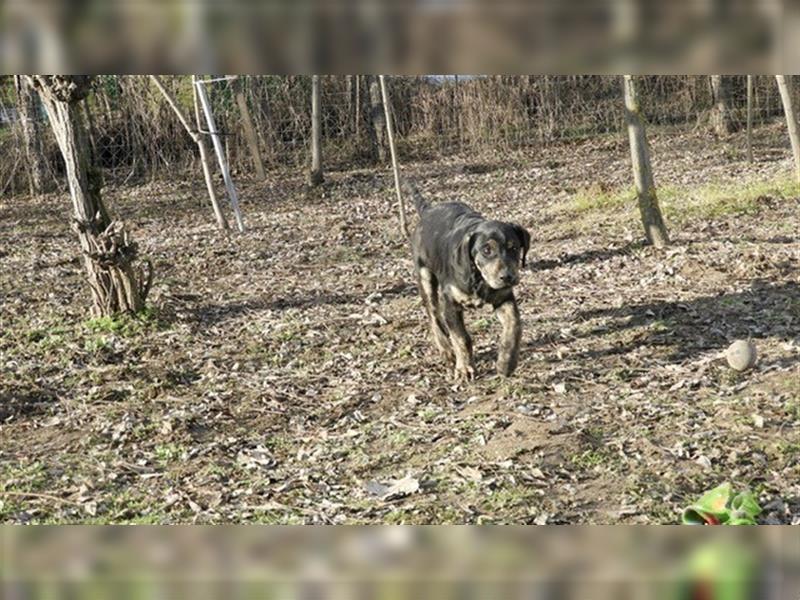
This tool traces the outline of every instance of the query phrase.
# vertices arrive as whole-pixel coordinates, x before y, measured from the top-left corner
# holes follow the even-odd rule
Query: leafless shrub
[[[389,81],[401,160],[462,152],[493,153],[603,135],[624,133],[619,81],[614,76],[485,76],[481,77],[393,77]],[[179,172],[197,171],[197,148],[146,76],[98,76],[88,106],[93,120],[95,156],[107,179],[125,181],[172,177]],[[247,76],[241,80],[254,123],[260,151],[266,166],[307,167],[310,137],[310,78],[306,76]],[[327,170],[374,164],[375,157],[370,146],[368,85],[362,76],[327,76],[322,78],[323,153]],[[649,76],[639,79],[644,116],[652,127],[705,127],[712,99],[708,76]],[[233,172],[249,176],[251,167],[234,94],[230,84],[223,82],[210,86],[211,100]],[[18,158],[19,138],[12,116],[0,124],[0,187],[7,194],[25,192],[25,163]],[[773,77],[755,77],[755,125],[761,124],[781,114],[780,100]],[[731,117],[737,125],[745,121],[746,84],[744,75],[729,78]],[[187,75],[163,78],[180,102],[191,112],[191,81]],[[61,169],[54,140],[48,134],[44,150],[50,170],[58,179]],[[0,110],[13,109],[16,101],[10,79],[0,82]]]

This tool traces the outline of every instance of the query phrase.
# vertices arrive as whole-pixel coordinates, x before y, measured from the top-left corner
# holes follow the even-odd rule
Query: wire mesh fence
[[[550,144],[625,132],[620,78],[616,76],[482,76],[470,77],[428,76],[424,77],[390,77],[388,82],[401,162],[456,153],[481,154],[540,147]],[[82,108],[92,152],[107,181],[122,182],[168,177],[198,169],[197,147],[147,76],[97,76],[92,93]],[[311,127],[310,76],[246,76],[236,83],[224,80],[208,87],[213,111],[224,141],[225,153],[235,175],[251,176],[254,170],[236,97],[237,85],[250,112],[260,157],[267,167],[305,168],[308,164]],[[325,169],[341,169],[387,162],[385,124],[376,76],[326,76],[322,78],[322,147]],[[648,76],[638,78],[643,113],[651,128],[706,128],[714,99],[709,76]],[[16,91],[11,77],[0,84],[0,192],[7,195],[29,191],[27,166]],[[758,126],[782,116],[782,107],[774,76],[753,76],[753,123]],[[725,76],[725,84],[729,119],[733,128],[744,127],[747,103],[746,76]],[[35,112],[50,184],[63,187],[60,157],[40,106]],[[191,80],[187,75],[162,78],[189,116],[195,114]]]

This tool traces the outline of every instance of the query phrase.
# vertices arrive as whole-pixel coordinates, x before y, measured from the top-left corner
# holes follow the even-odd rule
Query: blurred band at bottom
[[[789,527],[708,528],[704,527],[614,527],[590,526],[539,528],[515,527],[239,527],[45,527],[3,527],[0,560],[2,598],[81,597],[169,598],[177,594],[193,597],[333,599],[434,598],[584,599],[725,600],[765,599],[796,600],[800,595],[800,537]]]

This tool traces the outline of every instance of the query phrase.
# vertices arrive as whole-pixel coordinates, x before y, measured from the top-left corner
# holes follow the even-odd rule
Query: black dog
[[[502,335],[496,366],[499,374],[509,377],[517,366],[521,333],[519,313],[512,287],[519,282],[520,265],[524,266],[530,243],[530,234],[519,225],[486,219],[462,202],[449,202],[432,205],[425,200],[413,184],[404,182],[408,194],[412,196],[420,219],[411,239],[415,267],[421,296],[430,320],[434,343],[450,362],[455,364],[455,376],[459,379],[472,379],[474,375],[471,340],[463,321],[463,308],[491,304],[502,325]]]

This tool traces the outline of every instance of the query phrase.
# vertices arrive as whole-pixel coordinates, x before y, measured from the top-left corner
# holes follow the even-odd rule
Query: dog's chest
[[[448,289],[449,293],[453,300],[464,307],[473,308],[477,308],[482,306],[485,304],[485,300],[474,294],[469,294],[463,291],[454,285],[450,285]]]

